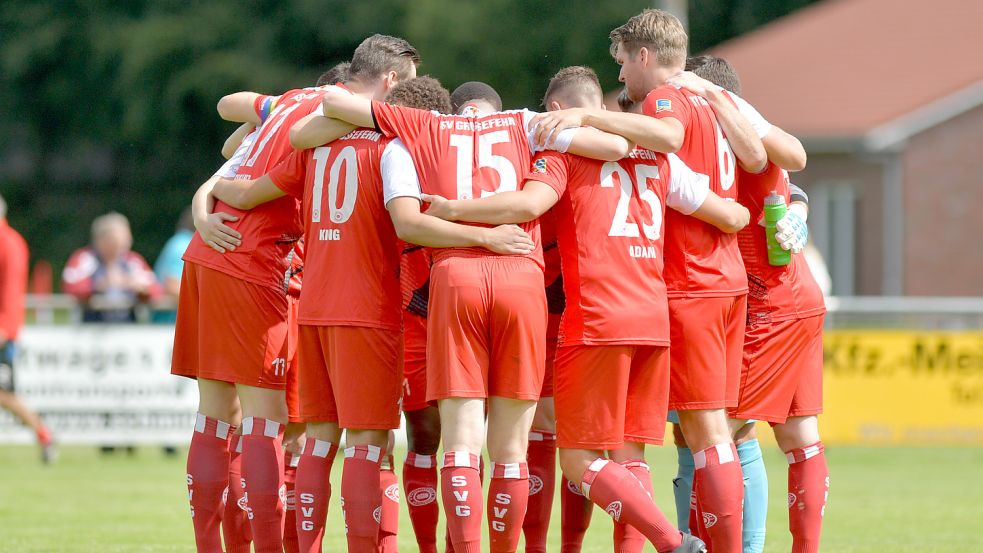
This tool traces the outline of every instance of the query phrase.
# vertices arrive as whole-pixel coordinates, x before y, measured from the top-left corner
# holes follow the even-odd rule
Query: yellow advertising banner
[[[983,332],[841,329],[826,331],[824,335],[824,414],[819,418],[824,442],[847,444],[968,444],[983,445]]]

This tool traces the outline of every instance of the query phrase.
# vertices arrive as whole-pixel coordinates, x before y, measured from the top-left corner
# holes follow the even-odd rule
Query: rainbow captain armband
[[[276,107],[279,96],[265,96],[259,106],[258,112],[261,123],[265,121]]]

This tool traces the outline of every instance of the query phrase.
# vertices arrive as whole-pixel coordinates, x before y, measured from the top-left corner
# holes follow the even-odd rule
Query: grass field
[[[133,457],[120,453],[103,457],[93,448],[64,448],[59,462],[50,468],[39,465],[35,448],[6,445],[0,449],[0,552],[36,553],[189,552],[194,550],[184,482],[184,455],[168,458],[155,448],[142,448]],[[822,550],[830,553],[983,552],[983,449],[957,448],[886,449],[828,448],[832,487],[826,514]],[[785,461],[779,451],[770,448],[764,452],[772,482],[766,553],[790,551],[785,504]],[[671,448],[651,448],[649,455],[655,478],[656,499],[672,518],[671,476],[675,473],[675,456]],[[584,551],[610,552],[611,521],[597,508]],[[343,529],[336,493],[332,500],[324,551],[344,551]],[[417,550],[405,511],[401,523],[400,548],[404,553]],[[559,551],[558,516],[554,516],[549,551]],[[331,480],[339,491],[341,459]]]

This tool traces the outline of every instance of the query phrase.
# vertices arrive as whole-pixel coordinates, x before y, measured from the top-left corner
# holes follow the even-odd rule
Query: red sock
[[[229,443],[230,460],[228,478],[227,491],[222,521],[222,529],[226,553],[250,553],[252,538],[244,495],[241,467],[241,436],[237,434],[232,434]]]
[[[42,424],[36,431],[36,436],[38,443],[42,446],[46,446],[51,444],[53,440],[52,435],[50,431],[46,426]]]
[[[439,506],[436,493],[437,482],[436,455],[421,455],[413,452],[409,452],[403,466],[403,482],[411,523],[413,527],[420,553],[437,553],[436,534],[439,512]]]
[[[666,518],[638,480],[629,470],[619,464],[605,459],[597,458],[584,473],[581,488],[587,498],[604,509],[617,522],[624,521],[639,530],[655,547],[661,553],[671,552],[681,544],[681,533]]]
[[[284,513],[283,544],[285,553],[299,553],[299,547],[296,523],[296,500],[295,491],[296,473],[300,458],[299,454],[286,452],[285,457],[284,480],[285,490]]]
[[[697,500],[702,520],[698,521],[710,541],[704,540],[714,553],[743,553],[742,526],[743,504],[743,475],[736,447],[732,442],[716,445],[694,454],[694,485],[697,495]]]
[[[481,525],[483,511],[481,479],[479,473],[479,456],[465,451],[444,452],[444,461],[441,473],[441,493],[447,520],[447,526],[455,553],[480,553]]]
[[[829,474],[822,441],[806,447],[792,450],[786,453],[789,464],[788,490],[789,496],[789,525],[793,538],[792,553],[814,553],[818,552],[824,512],[829,490]]]
[[[529,435],[527,458],[529,470],[529,492],[528,505],[522,528],[525,541],[525,553],[545,553],[547,537],[555,490],[556,462],[556,448],[555,435],[547,432],[531,431]]]
[[[331,492],[330,479],[331,468],[336,455],[336,445],[329,442],[308,437],[298,465],[295,486],[295,493],[297,508],[296,528],[300,553],[321,553],[323,537]]]
[[[374,553],[377,545],[382,510],[380,466],[382,451],[380,447],[372,445],[359,445],[345,449],[341,494],[343,511],[347,530],[348,553]]]
[[[378,539],[377,553],[398,553],[398,548],[397,538],[399,519],[399,486],[398,479],[394,471],[393,455],[387,455],[380,473],[380,483],[382,507]]]
[[[694,476],[693,486],[690,497],[690,505],[688,525],[690,533],[694,536],[700,538],[705,544],[709,544],[711,540],[702,521],[703,517],[698,500],[698,482]]]
[[[584,497],[578,485],[563,477],[560,491],[561,501],[561,553],[580,553],[585,534],[589,526],[593,510],[593,503]]]
[[[521,533],[522,525],[527,509],[529,489],[529,475],[527,463],[496,463],[492,462],[492,476],[489,487],[487,511],[491,553],[512,553],[516,551]]]
[[[198,413],[188,455],[186,477],[197,551],[201,553],[223,553],[220,524],[223,508],[222,503],[223,495],[228,483],[229,463],[228,439],[233,427],[229,424]]]
[[[640,531],[625,523],[615,521],[614,526],[614,553],[640,553],[643,549],[647,539]],[[643,461],[636,460],[620,463],[631,472],[642,485],[648,495],[652,497],[653,491],[649,466]]]
[[[282,553],[283,500],[282,495],[285,491],[283,482],[284,462],[282,446],[283,426],[278,422],[256,417],[247,417],[242,422],[242,470],[249,513],[255,553]]]

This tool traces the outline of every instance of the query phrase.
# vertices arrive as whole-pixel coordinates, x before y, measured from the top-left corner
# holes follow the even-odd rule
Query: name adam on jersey
[[[628,248],[629,255],[634,258],[654,259],[658,256],[654,246],[649,246],[629,245]]]

